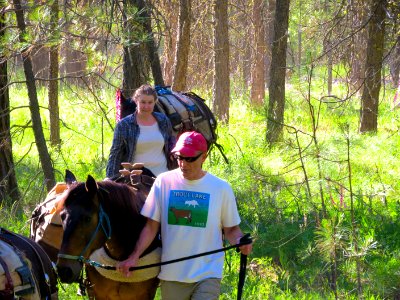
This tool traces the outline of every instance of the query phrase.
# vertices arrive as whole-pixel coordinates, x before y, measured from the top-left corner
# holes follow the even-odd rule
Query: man
[[[237,209],[235,198],[231,187],[228,183],[202,169],[202,165],[207,157],[207,143],[202,134],[193,131],[184,133],[179,137],[176,146],[171,150],[178,162],[179,168],[160,174],[154,183],[141,212],[148,219],[134,250],[128,259],[118,264],[116,268],[127,276],[130,274],[129,269],[137,264],[139,257],[152,241],[161,227],[162,249],[162,262],[222,248],[222,229],[227,240],[232,244],[237,244],[243,235],[239,227],[240,219]],[[220,292],[220,286],[223,270],[224,256],[223,252],[171,264],[163,265],[159,277],[161,281],[161,296],[163,300],[190,299],[218,299]],[[251,254],[252,244],[240,246],[240,251],[246,255]]]

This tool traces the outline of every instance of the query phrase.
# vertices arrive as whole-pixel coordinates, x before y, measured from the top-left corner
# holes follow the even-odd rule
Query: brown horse
[[[32,214],[30,221],[30,238],[39,244],[46,252],[52,261],[56,263],[58,253],[61,245],[63,234],[62,222],[59,214],[56,209],[59,202],[73,182],[77,182],[75,176],[68,170],[66,170],[65,178],[65,182],[61,183],[57,183],[49,193],[44,201],[36,206]],[[155,175],[141,164],[137,163],[134,164],[122,163],[125,169],[120,171],[125,171],[129,174],[115,176],[111,180],[132,186],[141,191],[147,195],[149,189],[154,181]]]
[[[51,299],[58,299],[57,282],[57,277],[52,265],[51,261],[45,252],[38,244],[26,237],[19,234],[14,233],[3,228],[0,228],[0,299],[21,299],[28,300]]]
[[[82,273],[83,265],[86,265],[86,277],[85,284],[90,298],[101,299],[136,299],[145,300],[154,298],[159,282],[157,277],[158,268],[151,268],[133,272],[133,278],[126,278],[115,270],[107,271],[95,264],[88,264],[88,260],[92,262],[104,258],[104,260],[99,262],[114,266],[116,262],[126,259],[132,251],[147,219],[139,214],[151,186],[142,185],[138,190],[124,183],[118,183],[108,180],[97,182],[89,174],[86,183],[74,183],[69,190],[61,200],[58,206],[64,232],[57,263],[57,272],[62,282],[69,283],[79,281]],[[160,260],[158,248],[159,242],[157,238],[144,253],[142,264],[156,263]]]

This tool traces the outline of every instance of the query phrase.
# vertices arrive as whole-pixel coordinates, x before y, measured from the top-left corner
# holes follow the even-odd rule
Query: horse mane
[[[126,184],[122,183],[118,183],[110,180],[107,180],[98,182],[99,190],[102,195],[106,195],[106,198],[109,198],[111,202],[107,206],[107,203],[103,203],[106,209],[112,214],[116,210],[122,207],[126,207],[130,211],[137,214],[140,214],[140,211],[145,201],[146,197],[143,193]]]
[[[118,207],[123,206],[127,206],[136,213],[140,213],[140,210],[144,203],[145,196],[132,187],[130,187],[126,184],[122,183],[118,183],[110,180],[106,180],[97,182],[99,188],[98,192],[101,199],[102,205],[109,207],[111,211]],[[57,203],[56,212],[58,213],[62,210],[67,206],[70,205],[73,200],[68,196],[73,195],[78,195],[82,193],[87,192],[84,182],[80,182],[72,185],[64,194],[60,196],[59,200]],[[112,201],[112,205],[108,205],[107,201]],[[131,199],[138,199],[134,200]]]

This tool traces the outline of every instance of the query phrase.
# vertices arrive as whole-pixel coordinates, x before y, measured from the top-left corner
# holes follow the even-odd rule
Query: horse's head
[[[83,264],[83,260],[88,258],[91,253],[96,249],[101,247],[106,241],[110,237],[111,231],[109,220],[102,208],[101,199],[101,193],[97,184],[93,177],[89,175],[86,182],[73,185],[65,196],[62,204],[59,208],[64,233],[62,242],[58,257],[57,266],[58,274],[62,282],[73,282],[78,280]]]

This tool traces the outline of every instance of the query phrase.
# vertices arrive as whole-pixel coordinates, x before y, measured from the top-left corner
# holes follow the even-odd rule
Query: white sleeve
[[[225,227],[232,227],[240,224],[241,220],[237,209],[236,200],[232,189],[230,185],[228,184],[227,183],[227,187],[223,189],[223,193],[222,195],[223,199],[223,203],[221,216],[222,226]]]

